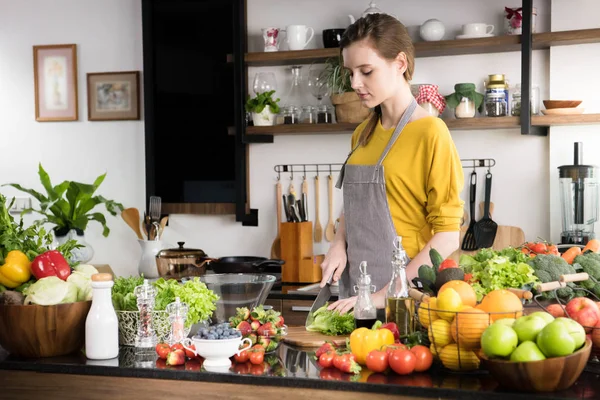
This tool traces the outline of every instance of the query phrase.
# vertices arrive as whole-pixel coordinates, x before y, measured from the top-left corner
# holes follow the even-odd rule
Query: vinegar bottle
[[[377,315],[376,310],[371,298],[371,291],[375,289],[371,282],[371,276],[367,272],[367,261],[361,261],[359,268],[361,274],[359,280],[358,285],[353,288],[358,293],[357,297],[357,301],[354,307],[355,327],[358,328],[364,327],[371,329],[376,320]]]
[[[86,319],[85,330],[85,349],[87,358],[96,360],[111,359],[117,357],[119,353],[118,334],[118,323],[117,316],[112,303],[111,296],[111,289],[113,285],[112,275],[107,273],[92,274],[91,280],[91,284],[93,291],[92,304]]]
[[[386,295],[386,322],[395,322],[401,336],[415,332],[415,323],[414,314],[415,308],[414,301],[409,295],[409,284],[406,275],[406,267],[408,262],[408,258],[402,244],[402,237],[398,236],[394,242],[394,249],[391,262],[393,271],[391,280]]]

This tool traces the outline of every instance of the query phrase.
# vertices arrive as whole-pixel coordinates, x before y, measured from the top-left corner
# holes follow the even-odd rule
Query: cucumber
[[[430,248],[429,253],[430,258],[434,269],[436,273],[436,275],[439,270],[439,267],[444,260],[437,250],[433,249],[435,248]]]
[[[435,270],[431,267],[425,264],[420,266],[418,270],[418,274],[419,278],[427,280],[432,282],[432,283],[436,281],[436,274]]]

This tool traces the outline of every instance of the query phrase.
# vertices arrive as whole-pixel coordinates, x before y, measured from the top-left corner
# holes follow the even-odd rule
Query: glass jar
[[[459,119],[466,118],[472,118],[476,115],[476,110],[475,103],[470,99],[466,97],[461,97],[461,101],[455,109],[455,118]]]
[[[515,92],[514,92],[512,96],[511,107],[511,115],[514,116],[520,116],[521,114],[521,95],[520,88],[517,88]]]
[[[316,108],[313,106],[304,106],[301,113],[300,118],[300,122],[304,124],[312,124],[316,123],[317,118],[316,115]]]
[[[530,102],[530,111],[532,115],[538,115],[540,108],[540,91],[538,85],[531,85]],[[522,85],[518,84],[515,86],[515,90],[512,96],[511,109],[511,116],[521,116],[521,86]]]
[[[283,124],[298,124],[300,121],[300,115],[299,110],[297,107],[293,106],[287,106],[282,109],[283,120]]]
[[[503,93],[490,93],[486,95],[486,106],[485,104],[486,111],[486,115],[489,117],[500,117],[508,115],[508,105],[506,101],[505,97]]]
[[[317,108],[317,123],[332,123],[333,121],[333,110],[331,106],[326,105],[322,105]]]
[[[439,110],[430,102],[424,102],[419,104],[422,108],[426,110],[429,114],[435,117],[438,117],[439,115]]]

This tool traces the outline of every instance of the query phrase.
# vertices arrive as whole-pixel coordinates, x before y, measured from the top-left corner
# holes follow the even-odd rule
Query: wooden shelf
[[[521,46],[521,35],[505,35],[486,38],[436,41],[432,42],[415,42],[416,57],[432,57],[457,55],[478,54],[519,51]],[[330,48],[328,49],[315,49],[294,51],[264,52],[246,53],[245,60],[248,66],[268,66],[302,64],[309,64],[314,62],[323,63],[327,58],[339,56],[339,48]],[[540,33],[533,35],[533,49],[538,50],[548,49],[553,46],[600,43],[600,28],[592,29]]]
[[[262,126],[253,126],[247,127],[246,135],[278,135],[331,134],[338,133],[342,134],[355,131],[354,130],[359,124],[345,123],[339,124],[305,124]],[[443,119],[450,130],[480,130],[503,129],[514,129],[520,127],[520,117],[482,117],[463,119]],[[595,124],[600,123],[600,114],[582,114],[580,115],[552,116],[537,115],[532,117],[532,126],[550,126],[573,125]]]

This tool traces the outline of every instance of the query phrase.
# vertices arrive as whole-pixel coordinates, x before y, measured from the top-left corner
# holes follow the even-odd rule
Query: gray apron
[[[387,200],[383,161],[391,148],[408,122],[417,106],[415,99],[406,109],[376,165],[357,165],[347,164],[349,158],[359,145],[352,149],[342,168],[336,185],[338,189],[343,187],[343,199],[348,263],[339,281],[339,298],[347,298],[355,295],[353,288],[359,277],[359,264],[363,261],[367,261],[368,266],[367,271],[371,276],[375,291],[379,291],[389,283],[392,274],[391,259],[394,248],[394,241],[397,236]]]

